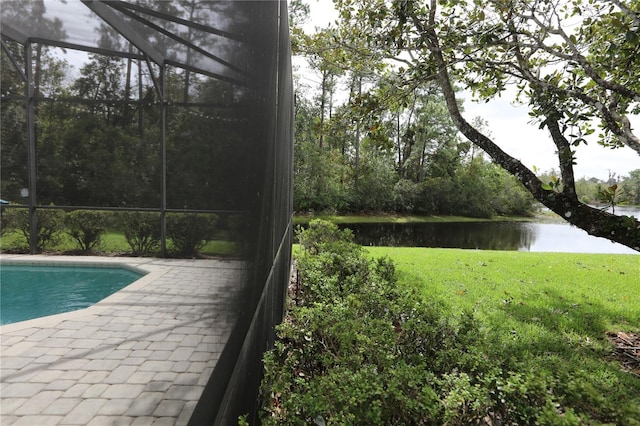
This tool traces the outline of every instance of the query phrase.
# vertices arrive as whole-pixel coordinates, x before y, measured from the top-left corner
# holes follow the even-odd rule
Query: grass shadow
[[[613,355],[613,347],[605,335],[615,327],[638,328],[638,320],[633,313],[626,314],[608,307],[603,303],[586,299],[578,295],[568,296],[556,289],[545,288],[529,300],[505,299],[497,309],[487,313],[489,345],[487,349],[495,359],[500,359],[504,368],[534,370],[538,374],[554,378],[557,387],[554,391],[572,406],[603,421],[625,424],[636,420],[640,425],[640,379],[629,372],[624,371]]]

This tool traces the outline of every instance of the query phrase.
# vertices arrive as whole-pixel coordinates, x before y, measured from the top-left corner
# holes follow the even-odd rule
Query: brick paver
[[[0,326],[0,422],[1,426],[36,425],[111,425],[187,424],[231,330],[234,315],[230,302],[243,272],[243,263],[234,261],[129,258],[61,257],[2,255],[0,260],[3,264],[20,261],[35,262],[71,262],[99,266],[102,262],[126,264],[149,272],[145,277],[88,309],[19,323]]]

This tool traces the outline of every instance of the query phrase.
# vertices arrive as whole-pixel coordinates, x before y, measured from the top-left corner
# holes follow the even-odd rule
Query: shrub
[[[459,327],[445,318],[441,306],[421,303],[419,296],[397,286],[394,265],[387,259],[368,260],[360,246],[353,243],[351,234],[327,222],[313,220],[307,229],[298,231],[302,249],[298,259],[300,298],[279,329],[275,349],[265,355],[265,376],[262,389],[265,424],[289,424],[323,422],[330,424],[433,424],[446,417],[446,408],[443,404],[443,374],[458,369],[470,370],[483,362],[479,353],[471,349],[480,335],[474,320],[460,321]],[[488,398],[477,398],[481,403],[472,417],[486,412]]]
[[[161,235],[161,230],[160,213],[152,212],[122,212],[120,217],[126,241],[135,255],[144,255],[158,248]]]
[[[417,213],[426,215],[445,214],[459,214],[459,208],[463,203],[459,189],[456,184],[451,178],[438,177],[436,178],[429,178],[419,184],[419,195],[416,200],[414,211]]]
[[[518,362],[510,364],[497,354],[502,348],[494,348],[473,313],[469,312],[454,317],[439,303],[426,302],[411,290],[398,285],[393,263],[388,259],[369,260],[362,249],[353,243],[351,234],[327,222],[312,221],[308,229],[298,230],[301,249],[298,257],[299,297],[278,329],[274,349],[266,353],[264,359],[265,371],[261,389],[261,421],[265,425],[300,424],[435,424],[465,425],[470,424],[589,424],[588,407],[597,403],[589,388],[579,387],[562,390],[561,379],[551,374],[543,374]],[[614,415],[601,420],[615,422]]]
[[[217,216],[213,214],[195,213],[179,214],[181,213],[172,213],[167,215],[167,237],[171,240],[173,248],[177,254],[185,256],[194,256],[208,241],[212,239],[216,228]]]
[[[65,212],[53,209],[39,209],[36,211],[37,219],[37,226],[36,251],[42,251],[50,249],[60,243],[62,233],[64,229],[63,217]],[[17,229],[23,237],[27,247],[30,245],[30,232],[29,213],[27,209],[11,209],[4,213],[9,216],[6,220],[10,223],[13,229]]]
[[[407,213],[413,213],[419,194],[419,184],[407,179],[400,179],[395,185],[393,191],[394,209],[396,212]]]
[[[358,172],[357,184],[354,183],[349,192],[349,198],[351,201],[350,209],[353,211],[385,211],[393,208],[394,188],[396,178],[396,174],[391,165],[381,157],[374,156],[362,161]]]
[[[4,208],[0,208],[0,235],[4,235],[9,232],[14,230],[14,225],[13,221],[14,213]]]
[[[66,231],[78,245],[81,250],[88,251],[98,248],[106,231],[106,213],[98,211],[76,210],[66,214],[64,220],[66,227]]]

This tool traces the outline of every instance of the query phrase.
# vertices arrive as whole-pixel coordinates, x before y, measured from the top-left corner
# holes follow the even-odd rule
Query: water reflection
[[[639,254],[629,248],[602,238],[590,236],[583,230],[564,223],[495,222],[456,222],[452,223],[418,223],[402,224],[394,223],[372,224],[357,224],[341,225],[340,228],[350,228],[354,233],[355,241],[362,245],[416,247],[429,247],[544,252],[609,253],[620,253]]]
[[[464,223],[418,223],[402,224],[396,223],[374,224],[354,224],[344,225],[353,231],[356,241],[363,245],[392,246],[419,247],[433,247],[479,249],[517,250],[523,247],[529,247],[535,237],[535,233],[518,223],[508,222],[488,222]]]

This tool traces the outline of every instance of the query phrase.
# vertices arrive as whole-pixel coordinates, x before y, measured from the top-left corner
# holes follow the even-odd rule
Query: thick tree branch
[[[591,96],[581,88],[576,86],[566,88],[560,87],[542,79],[531,71],[529,65],[529,59],[538,50],[542,50],[553,57],[578,64],[584,72],[604,93],[608,93],[613,96],[619,95],[628,99],[640,100],[640,94],[622,85],[608,81],[600,76],[560,25],[560,19],[556,16],[558,23],[557,28],[552,27],[551,22],[542,22],[535,14],[536,5],[532,5],[527,18],[535,23],[543,34],[552,33],[560,36],[570,50],[569,54],[560,51],[557,47],[547,46],[544,42],[544,37],[536,36],[529,31],[519,31],[513,19],[513,15],[509,11],[503,18],[510,37],[495,38],[492,45],[500,46],[515,53],[517,65],[508,61],[488,61],[483,57],[467,58],[468,61],[482,64],[486,68],[508,74],[526,80],[537,90],[542,88],[561,97],[566,96],[574,97],[598,111],[606,127],[623,144],[631,148],[640,155],[640,139],[634,133],[628,118],[617,110],[618,104],[614,102],[608,103]],[[522,49],[529,47],[530,53],[525,55]],[[521,36],[532,41],[528,43],[520,38]]]
[[[617,137],[622,144],[627,146],[635,151],[640,155],[640,139],[635,134],[632,128],[628,117],[617,112],[615,104],[606,105],[599,100],[576,88],[572,89],[562,88],[540,78],[530,70],[524,54],[520,53],[516,43],[512,42],[510,44],[516,53],[517,64],[507,61],[491,61],[482,57],[468,57],[461,61],[475,63],[486,69],[489,69],[524,80],[531,84],[532,86],[561,97],[567,96],[575,98],[590,106],[599,112],[602,120],[611,133]]]
[[[454,90],[448,70],[448,65],[443,56],[435,26],[435,13],[436,1],[432,0],[428,25],[424,25],[416,14],[412,14],[413,23],[420,32],[429,50],[437,71],[437,80],[443,92],[446,104],[453,121],[459,130],[467,139],[481,148],[498,164],[515,176],[532,194],[536,199],[570,223],[583,229],[592,235],[606,238],[623,244],[640,252],[640,223],[636,218],[614,215],[579,202],[575,194],[575,190],[560,193],[542,188],[542,184],[535,174],[520,162],[503,151],[490,139],[476,129],[465,120],[459,109]],[[549,121],[549,128],[558,146],[563,147],[568,144],[557,125],[557,121]],[[572,180],[573,176],[572,168],[565,163],[564,173]]]
[[[599,110],[605,119],[607,126],[620,140],[623,144],[634,150],[640,155],[640,139],[634,133],[629,120],[627,116],[617,113],[614,108],[608,108],[601,103],[596,103],[594,106]]]
[[[573,167],[573,153],[570,144],[563,134],[558,123],[558,120],[552,117],[548,117],[545,121],[547,127],[557,148],[557,155],[558,155],[563,187],[563,193],[569,197],[573,198],[578,201],[575,187],[575,181]]]
[[[579,63],[587,76],[588,76],[599,86],[610,91],[640,102],[640,94],[622,85],[607,80],[601,77],[595,70],[584,55],[582,55],[576,45],[562,27],[559,26],[554,33],[560,36],[571,51],[573,55],[562,55],[563,56],[569,56],[568,59]],[[560,51],[559,53],[557,49],[544,49],[550,54],[561,57]],[[540,40],[541,47],[547,47]],[[541,24],[538,20],[536,23]]]
[[[633,25],[636,28],[640,28],[640,17],[638,13],[630,9],[627,5],[622,2],[618,0],[609,0],[612,4],[616,5],[621,11],[631,19],[632,19]]]

